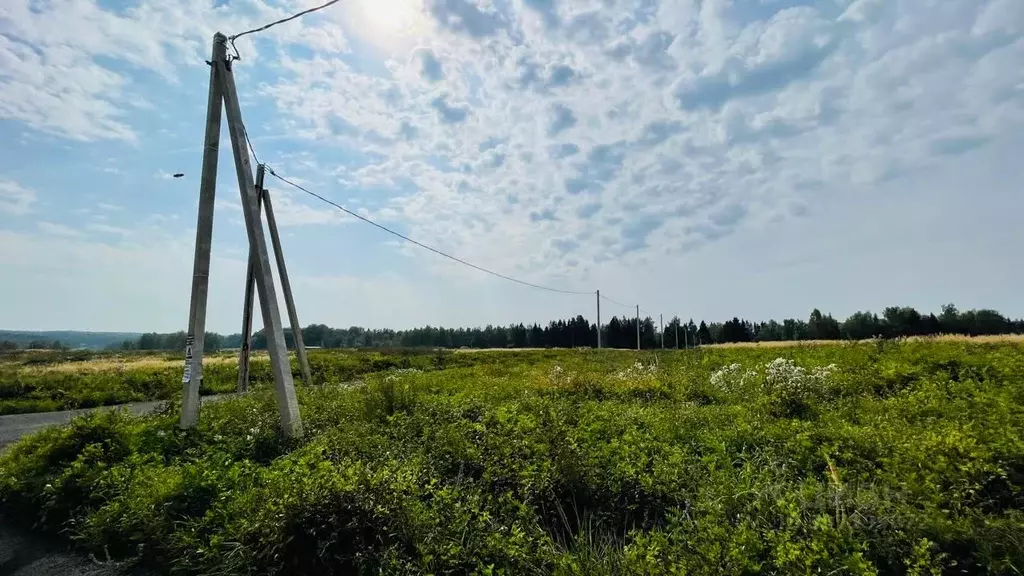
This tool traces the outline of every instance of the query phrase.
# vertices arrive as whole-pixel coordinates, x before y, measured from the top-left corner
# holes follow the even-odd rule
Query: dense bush
[[[440,371],[431,355],[365,377],[365,385],[298,389],[307,436],[293,443],[280,436],[273,396],[266,391],[204,407],[198,430],[177,430],[175,407],[143,419],[117,413],[94,414],[26,439],[0,456],[0,514],[70,538],[79,546],[182,573],[285,574],[1015,574],[1024,570],[1024,358],[1018,345],[910,342],[779,349],[735,349],[643,354],[610,351],[500,352],[450,355]]]

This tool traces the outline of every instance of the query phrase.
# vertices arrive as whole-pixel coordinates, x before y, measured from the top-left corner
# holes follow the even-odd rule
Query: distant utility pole
[[[639,315],[639,307],[637,304],[636,309],[636,321],[637,343],[637,350],[640,351],[641,349],[641,337]]]
[[[684,329],[684,349],[688,349],[689,346],[688,341],[688,328],[689,324],[688,323],[686,329]]]
[[[676,348],[678,351],[679,347],[679,325],[681,321],[676,323],[675,328],[675,342]]]
[[[665,348],[664,343],[664,331],[663,318],[663,314],[659,314],[659,319],[661,335],[661,348],[663,349]]]
[[[601,349],[601,330],[600,307],[600,292],[599,288],[596,292],[597,316],[597,349]]]
[[[183,378],[183,408],[180,424],[181,428],[192,428],[198,423],[199,391],[202,381],[202,365],[214,204],[222,106],[226,114],[250,251],[253,276],[259,298],[283,431],[289,437],[302,436],[303,429],[294,387],[265,235],[262,224],[259,204],[261,195],[254,182],[246,136],[231,65],[227,58],[226,37],[219,32],[214,35],[212,55],[205,144],[200,189],[199,210],[189,322],[186,340],[186,363]]]

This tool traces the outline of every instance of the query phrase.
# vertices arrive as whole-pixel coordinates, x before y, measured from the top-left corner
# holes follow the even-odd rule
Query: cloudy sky
[[[325,197],[461,258],[534,283],[583,292],[596,290],[650,313],[709,319],[806,317],[813,306],[838,315],[902,303],[933,311],[946,301],[1023,316],[1021,251],[1024,246],[1024,2],[1018,0],[344,0],[329,9],[239,40],[235,73],[246,123],[261,161]],[[0,328],[181,331],[187,320],[212,33],[236,33],[313,5],[309,0],[3,0],[0,20]],[[302,322],[346,326],[476,325],[594,314],[594,297],[557,294],[519,286],[455,264],[389,236],[279,182],[269,180]],[[226,129],[222,138],[208,328],[224,332],[238,331],[247,247]],[[605,301],[602,318],[627,310]]]

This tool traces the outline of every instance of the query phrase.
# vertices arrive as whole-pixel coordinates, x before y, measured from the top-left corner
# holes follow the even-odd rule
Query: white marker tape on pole
[[[193,353],[194,335],[188,335],[186,341],[186,352],[184,374],[183,373],[182,383],[189,383],[191,379]]]

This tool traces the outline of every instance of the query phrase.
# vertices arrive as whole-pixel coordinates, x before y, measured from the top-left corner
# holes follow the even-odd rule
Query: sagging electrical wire
[[[615,304],[626,308],[630,308],[630,309],[634,308],[634,305],[627,305],[612,299],[603,294],[601,294],[601,298],[613,304]]]
[[[592,290],[586,292],[560,289],[536,284],[515,278],[474,264],[415,240],[348,209],[322,196],[311,191],[304,187],[281,176],[268,166],[266,170],[270,175],[287,184],[342,211],[347,214],[399,238],[443,257],[490,275],[522,285],[551,292],[573,295],[582,295],[593,296]]]

